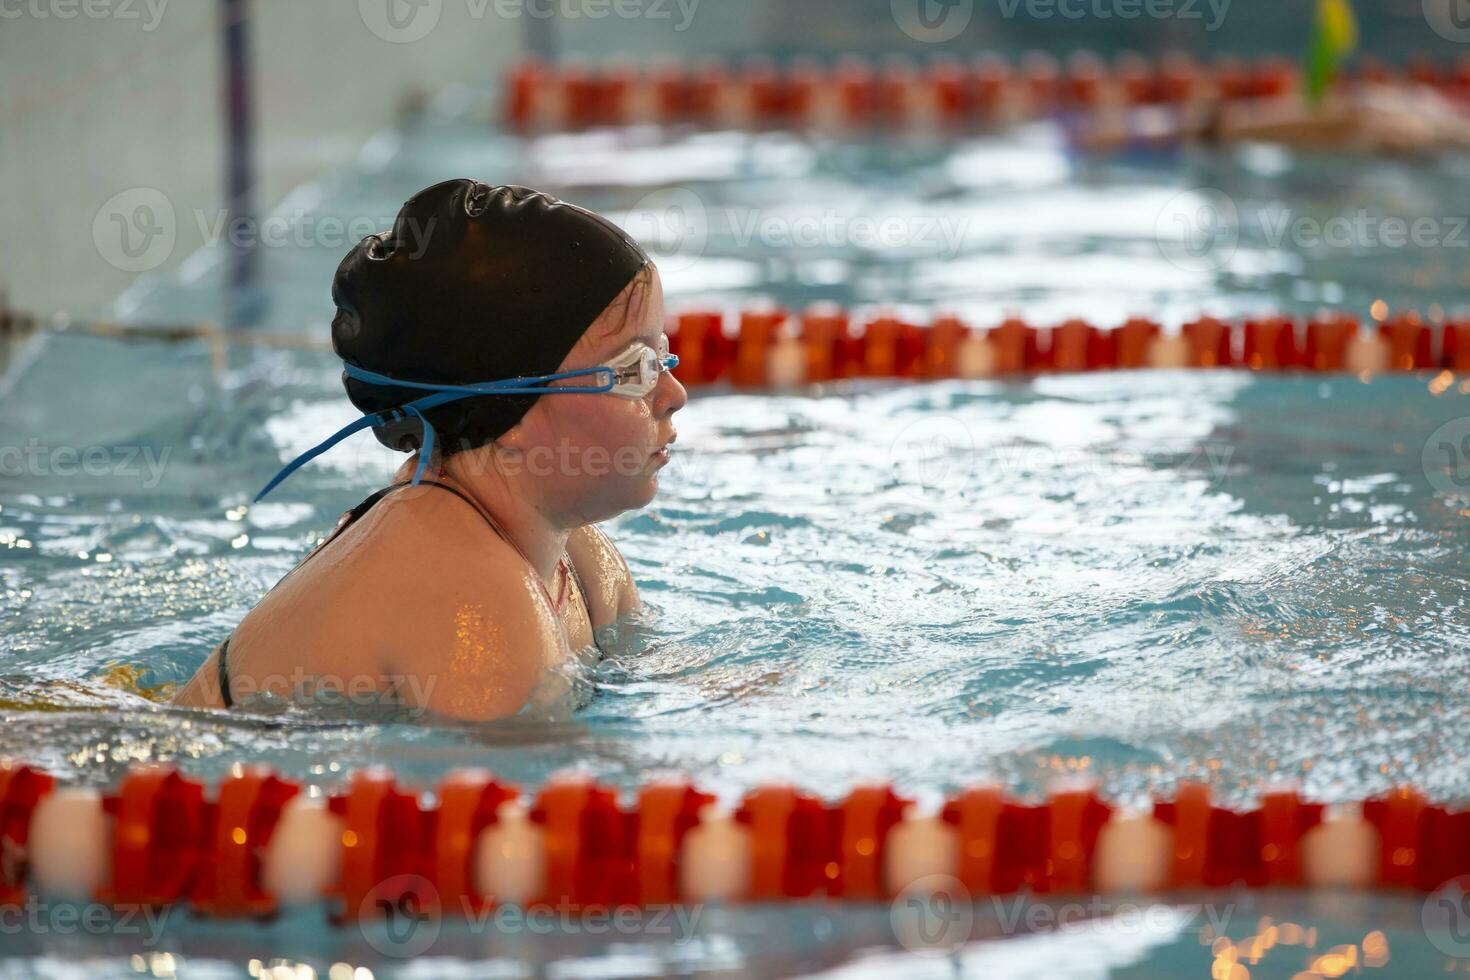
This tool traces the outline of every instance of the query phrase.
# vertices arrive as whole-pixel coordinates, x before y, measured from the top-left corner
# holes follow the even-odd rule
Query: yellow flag
[[[1307,95],[1312,102],[1318,101],[1330,86],[1342,61],[1355,49],[1358,39],[1357,23],[1349,0],[1318,0],[1316,24],[1305,60]]]
[[[1319,27],[1330,49],[1340,57],[1355,49],[1358,41],[1358,29],[1355,16],[1348,0],[1319,0],[1318,11]]]

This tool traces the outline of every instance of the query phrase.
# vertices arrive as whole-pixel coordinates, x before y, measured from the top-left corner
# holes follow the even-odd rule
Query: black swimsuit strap
[[[220,645],[217,664],[219,689],[223,703],[226,708],[232,708],[234,703],[230,691],[227,663],[227,653],[229,636]]]
[[[407,481],[393,484],[376,491],[346,513],[332,533],[309,552],[277,585],[318,553],[339,534],[369,510],[376,503],[393,490],[414,484]],[[220,645],[217,665],[219,686],[223,703],[226,708],[232,708],[234,703],[230,691],[227,662],[229,636]],[[453,486],[428,479],[420,479],[420,483],[445,489],[459,497],[472,507],[500,538],[505,539],[499,527],[481,508],[475,501]],[[568,561],[567,566],[570,571],[591,624],[591,612],[585,587],[574,563]],[[594,629],[594,647],[596,642]]]
[[[453,486],[422,478],[421,483],[437,486],[450,491],[458,496],[472,507],[482,516],[496,533],[504,539],[501,529],[481,508],[476,502]],[[582,604],[588,615],[589,627],[591,624],[591,610],[585,587],[573,561],[568,560],[566,564],[581,598]],[[408,484],[396,484],[393,486],[402,486]]]

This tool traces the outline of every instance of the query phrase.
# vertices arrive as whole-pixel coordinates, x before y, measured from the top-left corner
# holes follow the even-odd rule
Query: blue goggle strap
[[[453,385],[408,381],[389,377],[349,364],[344,364],[344,370],[349,376],[372,384],[434,391],[435,393],[388,411],[367,415],[345,426],[322,442],[301,454],[285,466],[253,499],[257,503],[299,468],[358,431],[384,426],[410,416],[419,418],[423,426],[424,436],[412,484],[418,485],[432,455],[435,441],[435,431],[423,412],[454,401],[476,396],[563,393],[604,393],[616,386],[612,371],[604,366],[530,377],[524,377],[464,385]],[[597,374],[607,374],[608,381],[602,385],[546,387],[547,382]]]

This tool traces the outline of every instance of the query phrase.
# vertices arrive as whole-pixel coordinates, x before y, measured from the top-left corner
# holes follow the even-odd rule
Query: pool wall
[[[90,315],[127,288],[138,273],[167,273],[208,244],[225,203],[228,148],[225,36],[221,2],[175,4],[154,2],[88,4],[96,16],[59,4],[11,5],[0,29],[0,93],[0,283],[13,306],[33,312]],[[523,49],[525,20],[504,21],[490,5],[443,3],[433,28],[412,40],[370,20],[357,3],[306,4],[269,0],[251,4],[245,53],[252,70],[256,181],[253,203],[263,209],[355,154],[374,132],[394,121],[415,95],[486,77]],[[131,220],[145,206],[163,224],[171,208],[173,230],[146,248],[137,228],[131,248],[119,239],[117,221]]]

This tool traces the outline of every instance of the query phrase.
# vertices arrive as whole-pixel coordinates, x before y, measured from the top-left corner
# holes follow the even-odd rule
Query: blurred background
[[[1469,383],[1427,354],[1417,372],[1123,371],[842,385],[789,392],[706,389],[679,415],[680,443],[654,506],[607,522],[652,612],[607,659],[572,679],[565,716],[459,729],[285,710],[278,714],[182,712],[167,698],[345,510],[388,481],[402,459],[360,433],[258,504],[252,496],[282,465],[355,417],[327,342],[332,270],[420,188],[455,176],[541,187],[658,238],[662,216],[702,214],[698,248],[656,250],[671,305],[895,308],[922,324],[943,308],[988,328],[1010,312],[1046,327],[1076,316],[1107,327],[1139,314],[1164,323],[1340,308],[1375,329],[1408,308],[1438,327],[1470,312],[1465,151],[1400,156],[1301,152],[1264,143],[1079,149],[1058,117],[936,135],[880,127],[847,139],[771,128],[643,126],[524,133],[502,125],[505,70],[518,60],[817,59],[1053,54],[1279,58],[1300,66],[1318,13],[1312,0],[0,0],[0,284],[11,310],[46,319],[224,327],[229,342],[131,343],[74,329],[24,338],[0,308],[0,757],[25,758],[73,782],[109,787],[140,759],[213,781],[247,758],[331,793],[352,769],[382,763],[420,787],[471,762],[530,786],[573,766],[626,790],[675,769],[730,799],[765,780],[791,780],[832,798],[873,777],[930,796],[983,776],[1035,797],[1060,776],[1090,776],[1114,799],[1138,804],[1194,778],[1245,807],[1268,774],[1325,801],[1361,801],[1409,781],[1437,800],[1470,800],[1463,732],[1470,723]],[[894,940],[885,908],[835,916],[816,906],[797,915],[736,914],[714,923],[703,948],[647,944],[648,974],[698,968],[761,976],[812,971]],[[1185,921],[1111,942],[1076,930],[1015,950],[976,948],[969,966],[982,975],[1244,976],[1214,954],[1235,947]],[[1356,0],[1358,53],[1408,72],[1443,73],[1450,99],[1470,95],[1470,0]],[[1444,973],[1452,948],[1423,933],[1418,896],[1306,905],[1287,892],[1242,912],[1235,938],[1267,914],[1321,924],[1324,949],[1390,933],[1398,976]],[[306,950],[324,974],[334,955],[375,962],[360,940],[303,915],[260,937],[187,921],[175,949],[231,963]],[[562,946],[523,935],[503,953],[576,975],[641,975],[621,936]],[[134,976],[126,945],[65,946],[44,935],[10,948],[81,962],[74,971],[19,975]],[[1248,976],[1300,977],[1306,951],[1283,947]],[[1433,240],[1395,243],[1378,231],[1381,220],[1430,221]],[[1344,242],[1291,231],[1359,219]],[[858,234],[875,220],[900,228],[896,244]],[[830,222],[830,237],[794,244],[788,232]]]
[[[6,0],[0,10],[0,282],[14,307],[41,314],[97,315],[129,287],[143,265],[148,276],[169,276],[219,232],[223,214],[251,214],[279,204],[293,189],[372,150],[371,136],[455,85],[492,90],[511,59],[530,52],[547,58],[678,57],[812,54],[967,55],[990,51],[1180,51],[1206,57],[1274,52],[1296,59],[1307,43],[1315,5],[1305,0],[1174,0],[1161,6],[1169,16],[1145,16],[1144,1],[1100,6],[1089,0],[814,0],[626,0],[475,0],[339,0],[307,4],[284,0]],[[1400,65],[1415,57],[1454,61],[1470,31],[1462,0],[1358,0],[1363,48]],[[179,219],[169,245],[132,257],[99,254],[98,237],[116,233],[106,225],[131,204],[148,202],[144,188],[160,192]],[[917,40],[900,27],[921,1],[963,28],[953,38]],[[515,174],[476,173],[483,180],[515,179]]]

